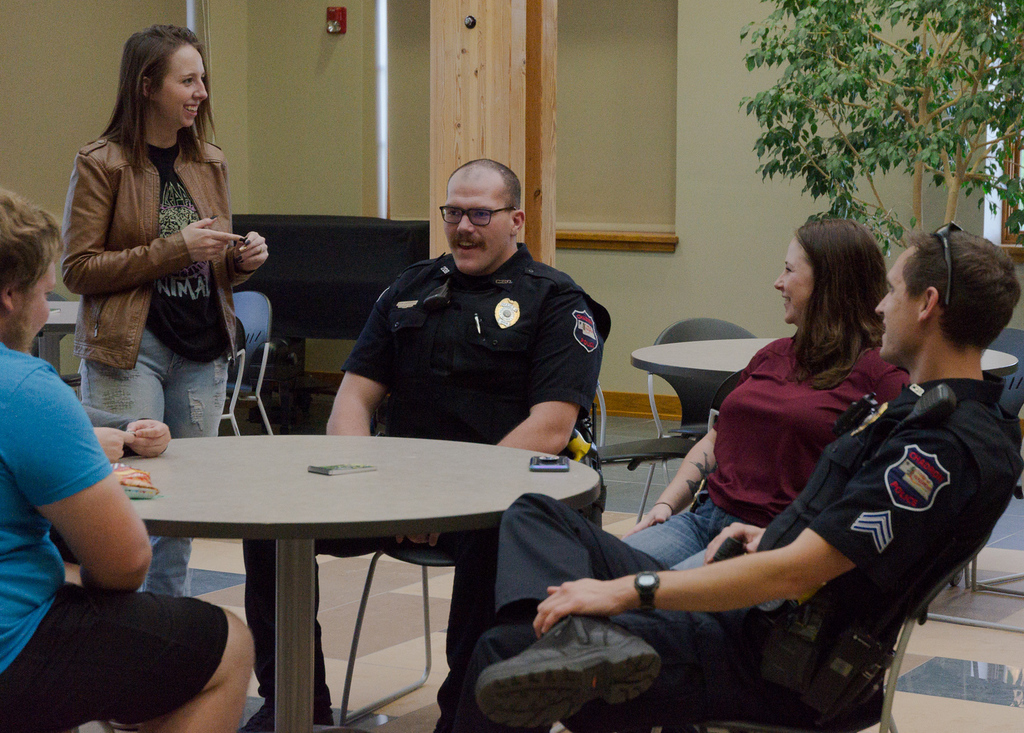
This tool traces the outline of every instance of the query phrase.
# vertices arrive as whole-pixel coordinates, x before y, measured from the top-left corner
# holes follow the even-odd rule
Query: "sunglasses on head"
[[[961,227],[952,222],[950,222],[934,232],[934,234],[941,242],[943,249],[943,254],[946,265],[947,275],[947,279],[944,300],[944,305],[948,307],[950,302],[952,279],[952,265],[951,250],[949,240],[949,235],[953,232],[963,231]]]

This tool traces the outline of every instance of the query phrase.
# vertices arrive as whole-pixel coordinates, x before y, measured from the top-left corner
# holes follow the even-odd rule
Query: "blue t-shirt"
[[[0,672],[6,669],[28,643],[64,581],[64,565],[49,535],[50,523],[34,508],[69,497],[103,480],[112,471],[86,415],[74,393],[45,361],[11,350],[0,344]]]

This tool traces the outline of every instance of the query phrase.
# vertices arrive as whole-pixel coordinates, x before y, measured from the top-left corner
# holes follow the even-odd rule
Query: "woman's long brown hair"
[[[101,136],[122,146],[129,163],[139,169],[148,158],[146,146],[146,114],[148,101],[144,93],[144,79],[149,78],[151,91],[157,91],[168,73],[169,59],[177,49],[184,45],[191,45],[198,51],[206,64],[203,46],[191,30],[171,25],[154,25],[131,36],[125,43],[120,68],[118,91],[113,112],[106,128]],[[178,130],[179,155],[186,160],[196,161],[201,158],[202,144],[207,141],[207,133],[213,131],[213,118],[209,96],[200,103],[194,125]],[[209,77],[203,80],[209,94]]]
[[[882,319],[874,310],[886,292],[884,260],[874,237],[864,225],[850,220],[829,219],[809,222],[796,231],[796,239],[806,255],[813,271],[814,283],[802,324],[794,337],[797,368],[795,376],[798,381],[809,381],[815,389],[830,389],[846,379],[855,364],[865,350],[879,345],[883,330]]]

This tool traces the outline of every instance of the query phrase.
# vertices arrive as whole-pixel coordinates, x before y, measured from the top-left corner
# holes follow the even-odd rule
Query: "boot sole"
[[[581,654],[576,659],[553,659],[531,664],[517,660],[517,664],[499,663],[485,669],[479,677],[476,689],[476,698],[481,711],[492,721],[512,727],[534,727],[550,725],[573,715],[589,701],[598,698],[613,704],[631,700],[647,690],[660,672],[661,661],[656,651],[640,639],[633,639],[630,644]]]

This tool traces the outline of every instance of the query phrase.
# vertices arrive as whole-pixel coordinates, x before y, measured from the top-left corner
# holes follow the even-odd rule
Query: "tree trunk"
[[[948,186],[947,195],[944,224],[955,221],[959,199],[959,192],[962,187],[962,180],[958,174]]]
[[[914,166],[914,173],[912,179],[912,198],[914,225],[914,229],[923,229],[923,194],[924,172],[924,165],[923,161],[917,161]]]

